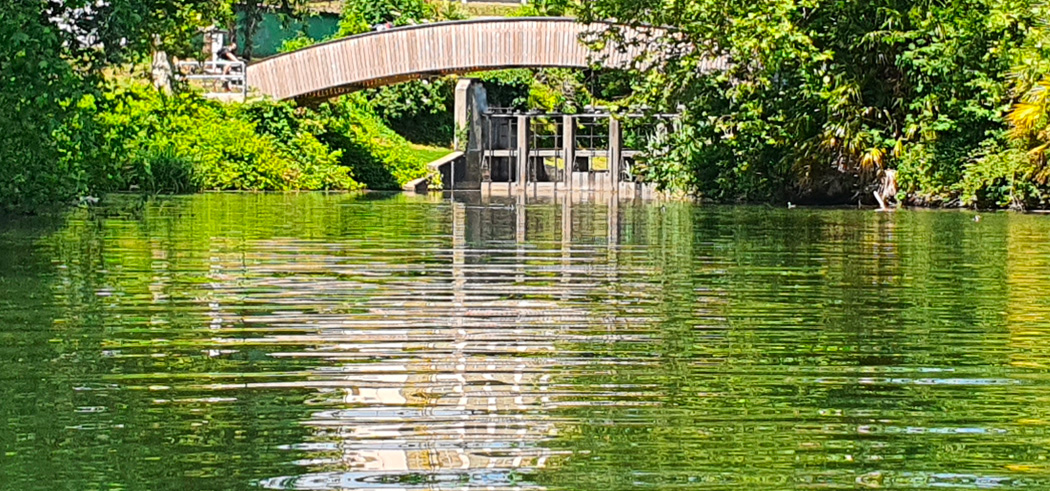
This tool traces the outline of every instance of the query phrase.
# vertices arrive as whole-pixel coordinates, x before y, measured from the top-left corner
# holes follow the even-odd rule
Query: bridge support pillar
[[[461,79],[457,84],[455,95],[454,116],[455,129],[454,140],[455,148],[464,152],[465,167],[464,172],[456,174],[448,189],[480,190],[482,178],[482,155],[483,141],[482,116],[487,108],[487,95],[483,84],[479,81],[472,79]]]
[[[530,117],[520,114],[517,118],[517,173],[516,180],[518,192],[525,193],[528,182],[528,171],[531,147],[530,149],[529,129]]]
[[[573,185],[572,176],[576,158],[576,121],[574,116],[568,115],[563,115],[563,159],[564,170],[563,181],[566,187],[567,191],[571,193]]]
[[[458,150],[467,150],[468,141],[462,141],[462,135],[464,131],[469,131],[470,119],[470,88],[475,80],[463,78],[459,80],[455,90],[454,113],[454,147]]]

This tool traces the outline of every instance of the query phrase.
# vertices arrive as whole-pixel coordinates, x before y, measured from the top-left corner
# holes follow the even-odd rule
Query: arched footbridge
[[[365,88],[387,85],[434,75],[459,74],[509,68],[587,68],[596,63],[608,68],[623,68],[643,53],[646,43],[609,44],[601,51],[592,50],[581,42],[582,37],[595,31],[594,26],[583,25],[570,18],[495,18],[423,24],[368,33],[324,43],[263,60],[247,68],[247,81],[253,91],[279,99],[310,99],[327,98]],[[713,69],[720,62],[712,62]]]

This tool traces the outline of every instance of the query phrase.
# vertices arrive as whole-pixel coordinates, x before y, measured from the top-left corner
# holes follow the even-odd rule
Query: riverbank
[[[806,21],[786,19],[806,42],[757,48],[747,40],[777,38],[781,24],[765,21],[727,36],[702,30],[723,11],[668,16],[616,0],[598,0],[589,3],[543,2],[514,11],[534,15],[578,15],[582,21],[617,17],[655,25],[679,26],[739,59],[765,60],[754,65],[731,64],[725,72],[702,77],[672,66],[654,78],[634,71],[508,70],[471,75],[486,84],[490,105],[511,110],[574,114],[588,107],[639,108],[676,115],[675,129],[660,137],[652,156],[635,176],[672,193],[707,202],[740,203],[874,204],[873,193],[909,206],[1038,209],[1050,207],[1050,97],[1050,61],[1037,49],[1050,34],[1036,20],[1046,18],[1044,6],[1025,4],[1014,17],[999,18],[1000,10],[965,9],[957,15],[937,12],[936,22],[905,26],[913,45],[858,45],[856,40],[885,33],[867,20],[855,32],[827,34],[852,14],[829,4],[828,15]],[[203,190],[326,190],[395,189],[429,175],[425,165],[453,141],[452,79],[434,79],[372,89],[310,108],[269,101],[222,105],[177,86],[174,95],[159,94],[140,81],[114,81],[106,76],[117,67],[143,63],[160,32],[171,55],[193,53],[192,40],[199,28],[234,14],[229,5],[193,12],[183,28],[173,29],[165,19],[149,18],[110,24],[136,28],[100,41],[107,51],[79,45],[73,35],[46,21],[47,2],[26,2],[0,20],[0,27],[22,34],[0,50],[0,105],[13,109],[0,115],[0,211],[25,213],[109,192],[188,193]],[[344,1],[337,37],[364,32],[377,24],[403,25],[460,18],[457,4],[402,0],[385,2]],[[706,52],[681,45],[684,66],[702,66]],[[629,143],[639,150],[652,143],[641,137]],[[864,10],[866,19],[885,14]],[[974,25],[995,25],[987,30],[974,30]],[[897,74],[887,83],[881,74]]]
[[[10,212],[30,212],[49,205],[110,192],[183,193],[213,190],[284,191],[291,190],[399,190],[405,183],[429,176],[427,164],[447,154],[452,149],[412,144],[386,126],[361,96],[347,96],[313,108],[296,107],[293,103],[258,101],[242,104],[224,104],[207,100],[192,92],[166,95],[141,82],[125,80],[108,84],[98,93],[81,96],[64,124],[54,130],[60,174],[43,175],[8,174],[8,186],[15,189],[0,196],[0,208]],[[33,181],[46,176],[47,182]]]
[[[311,108],[297,107],[294,103],[259,100],[243,104],[225,104],[207,100],[192,91],[164,95],[141,80],[125,78],[107,84],[101,92],[81,97],[67,123],[55,130],[63,175],[51,176],[46,191],[30,194],[18,192],[0,196],[5,212],[34,213],[58,204],[88,203],[109,192],[138,192],[152,194],[176,194],[209,191],[356,191],[360,190],[395,191],[421,179],[432,179],[430,189],[441,189],[439,174],[426,166],[452,152],[450,148],[412,143],[398,132],[441,140],[445,133],[426,121],[446,118],[448,80],[428,84],[416,83],[345,96]],[[725,199],[673,187],[661,189],[660,198],[708,203],[769,203],[779,206],[794,204],[834,206],[874,206],[872,188],[863,179],[842,173],[836,194],[808,195],[787,190],[763,200]],[[532,73],[514,71],[488,75],[495,97],[535,100],[551,84],[537,84]],[[906,193],[890,193],[884,197],[903,206],[991,209],[1009,207],[977,202],[964,205],[960,199],[934,201]],[[415,115],[413,100],[430,96],[432,108]],[[376,112],[377,100],[386,113],[386,119]],[[1014,207],[1019,209],[1040,210],[1040,206]],[[25,177],[21,181],[40,186]]]

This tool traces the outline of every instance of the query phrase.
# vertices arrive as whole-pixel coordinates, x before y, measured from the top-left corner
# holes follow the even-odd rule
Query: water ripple
[[[76,211],[56,228],[0,231],[0,419],[0,466],[11,489],[45,489],[57,479],[69,488],[370,490],[375,489],[927,489],[1050,489],[1050,295],[1050,222],[1037,216],[994,214],[977,223],[958,213],[696,207],[678,203],[447,201],[430,198],[306,194],[298,196],[217,194],[178,198],[117,199],[104,208]]]

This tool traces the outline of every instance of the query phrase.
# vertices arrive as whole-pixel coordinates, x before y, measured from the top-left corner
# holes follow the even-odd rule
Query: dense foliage
[[[510,70],[483,75],[493,105],[572,113],[588,105],[647,106],[661,112],[682,112],[680,121],[642,176],[669,188],[720,201],[770,200],[853,201],[867,198],[883,170],[894,170],[902,200],[915,204],[1032,207],[1050,203],[1050,94],[1050,30],[1046,27],[1047,8],[1033,0],[957,0],[947,3],[926,0],[722,2],[710,0],[597,0],[578,3],[550,0],[533,3],[519,12],[534,15],[578,14],[584,21],[611,20],[630,27],[669,26],[644,41],[661,60],[643,59],[623,76],[556,70]],[[0,105],[0,210],[25,210],[87,194],[120,189],[179,191],[194,189],[339,189],[356,187],[354,179],[375,188],[393,188],[427,173],[408,142],[448,145],[455,131],[452,125],[453,81],[414,82],[370,91],[312,111],[281,104],[258,104],[239,109],[212,104],[188,94],[165,96],[131,85],[115,88],[104,83],[112,66],[142,61],[154,47],[183,54],[200,26],[232,19],[230,0],[112,0],[102,3],[86,1],[0,0]],[[346,0],[339,36],[354,35],[386,22],[398,25],[463,17],[455,3],[419,0]],[[294,11],[301,1],[255,1],[254,5]],[[706,68],[713,57],[728,61],[723,69]],[[312,41],[294,40],[284,49],[300,49]],[[613,39],[624,31],[612,27],[604,35]]]
[[[396,26],[400,26],[417,23],[432,17],[434,9],[429,3],[423,0],[344,0],[344,22],[350,19],[359,20],[366,27],[383,24],[388,22]],[[345,32],[342,34],[356,34],[356,32]]]
[[[455,83],[451,78],[408,82],[366,91],[366,102],[385,124],[412,142],[427,145],[450,146],[453,139],[455,130],[452,116]],[[379,1],[350,0],[344,3],[340,21],[340,30],[330,39],[337,39],[370,31],[374,25],[388,23],[399,26],[437,20],[457,20],[466,17],[454,1],[390,0]],[[311,46],[318,42],[303,35],[283,42],[280,52],[291,52]]]
[[[167,97],[152,88],[134,85],[106,91],[102,97],[86,96],[78,103],[79,112],[57,133],[63,168],[78,170],[86,184],[84,191],[97,192],[134,189],[162,192],[179,192],[197,189],[228,190],[352,189],[359,186],[349,177],[348,168],[339,165],[342,152],[329,150],[315,136],[324,130],[318,125],[309,126],[293,116],[292,106],[265,103],[237,106],[224,106],[187,93]]]
[[[1003,164],[1019,156],[1003,118],[1012,101],[1010,72],[1026,57],[1041,59],[1042,44],[1031,40],[1044,30],[1042,12],[1029,0],[957,0],[944,3],[925,0],[881,0],[869,3],[825,0],[754,2],[725,2],[709,0],[666,0],[656,4],[635,0],[596,0],[582,3],[581,16],[584,20],[610,19],[633,26],[656,25],[673,27],[655,40],[661,51],[677,53],[651,70],[634,70],[640,87],[635,103],[673,110],[684,104],[683,127],[663,165],[653,166],[651,176],[666,185],[720,200],[798,198],[851,199],[882,169],[896,169],[901,188],[911,202],[927,204],[990,200],[1001,205],[1012,187],[1006,181],[1032,177]],[[708,73],[701,69],[704,60],[724,55],[730,62],[728,69]],[[1014,195],[1004,201],[1040,199],[1033,186],[1021,197]]]
[[[399,190],[407,182],[428,176],[427,161],[418,157],[412,150],[407,140],[383,124],[382,120],[371,110],[361,94],[352,94],[321,106],[317,111],[327,130],[321,138],[332,147],[343,149],[342,163],[352,169],[354,177],[370,189],[387,190]]]
[[[156,192],[180,192],[194,190],[311,190],[356,189],[365,184],[371,189],[400,189],[406,182],[428,176],[426,153],[420,154],[408,141],[386,126],[360,94],[343,97],[314,109],[296,107],[293,103],[261,101],[240,105],[225,105],[205,100],[191,92],[168,96],[144,85],[133,85],[108,89],[100,99],[88,95],[79,102],[77,114],[56,132],[63,167],[80,172],[84,193],[137,189]]]
[[[450,146],[455,132],[453,116],[456,80],[452,78],[438,79],[404,83],[366,91],[365,97],[372,110],[382,119],[385,124],[410,141],[422,144],[442,146]]]
[[[0,101],[0,190],[0,210],[33,210],[78,194],[89,188],[85,169],[69,167],[71,162],[63,157],[54,133],[83,109],[76,104],[85,97],[99,94],[100,71],[114,64],[141,60],[154,46],[176,54],[188,50],[192,35],[209,19],[225,19],[230,15],[229,2],[214,0],[109,0],[105,2],[70,0],[59,2],[40,0],[0,0]]]
[[[240,17],[237,22],[232,23],[234,27],[240,27],[240,38],[244,40],[241,54],[244,58],[252,59],[255,47],[251,41],[259,29],[265,13],[274,12],[278,14],[284,22],[303,17],[309,0],[245,0],[238,3]]]
[[[0,11],[0,34],[9,41],[0,46],[0,101],[6,109],[0,116],[0,211],[33,211],[79,197],[113,191],[182,192],[197,190],[288,190],[355,189],[361,186],[352,176],[356,173],[375,188],[390,189],[426,175],[426,160],[434,151],[416,148],[386,127],[361,98],[347,98],[317,111],[284,103],[258,102],[242,105],[225,105],[205,100],[192,92],[162,93],[111,67],[144,61],[153,47],[179,54],[187,50],[197,26],[229,18],[230,2],[225,0],[171,1],[154,0],[143,2],[110,1],[102,5],[83,2],[4,2]]]
[[[513,17],[564,16],[571,14],[575,9],[576,3],[569,0],[535,0],[523,5],[509,15]]]

